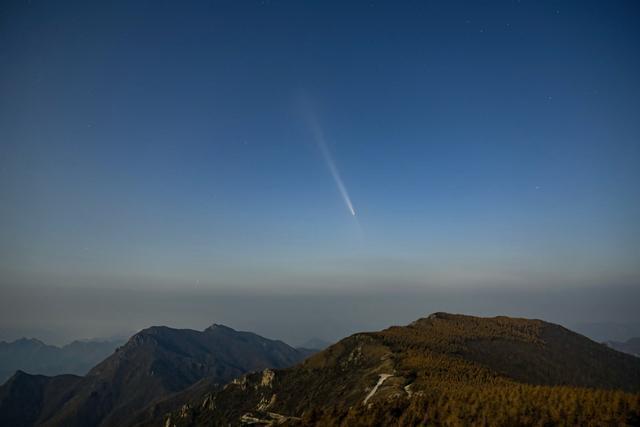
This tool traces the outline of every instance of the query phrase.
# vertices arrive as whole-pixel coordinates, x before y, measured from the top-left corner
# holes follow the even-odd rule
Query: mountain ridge
[[[0,341],[0,384],[4,383],[15,371],[20,370],[33,374],[46,375],[72,374],[77,375],[84,375],[96,364],[113,352],[116,348],[122,344],[120,341],[85,341],[75,340],[63,346],[49,345],[38,339],[24,337],[13,341]]]
[[[295,363],[304,357],[300,352],[280,341],[269,340],[253,333],[240,331],[218,325],[199,331],[158,326],[149,327],[137,333],[111,355],[91,369],[88,373],[70,386],[67,397],[54,412],[45,412],[48,402],[44,401],[40,407],[35,405],[33,411],[38,412],[33,425],[52,426],[120,426],[135,413],[158,399],[179,392],[205,378],[209,387],[215,387],[249,371],[263,369],[267,367],[284,367]],[[43,387],[58,381],[56,376],[43,380],[31,380],[35,383],[43,382]],[[0,425],[2,420],[4,404],[0,401]]]
[[[214,323],[202,331],[156,326],[140,331],[83,377],[67,376],[46,377],[17,372],[0,390],[0,424],[20,427],[41,426],[154,426],[179,427],[211,425],[273,424],[339,426],[366,425],[471,424],[482,418],[498,425],[528,424],[544,421],[553,424],[561,421],[560,414],[574,424],[633,424],[640,421],[640,360],[607,347],[563,327],[541,320],[500,316],[488,318],[437,312],[402,326],[391,326],[380,331],[355,333],[310,356],[282,342]]]
[[[139,425],[193,426],[227,424],[286,422],[293,425],[353,425],[339,421],[352,415],[354,420],[370,419],[366,408],[387,408],[380,414],[399,414],[392,423],[398,423],[401,417],[426,416],[419,407],[410,406],[419,400],[434,411],[424,422],[443,416],[459,416],[445,412],[451,409],[442,402],[442,398],[452,399],[464,414],[508,407],[509,396],[521,397],[522,413],[540,411],[540,418],[550,417],[543,402],[532,408],[525,406],[533,402],[558,399],[562,402],[601,401],[604,409],[607,401],[624,402],[621,417],[636,416],[640,386],[640,361],[628,355],[620,353],[561,326],[534,319],[511,318],[503,316],[487,318],[444,313],[435,313],[404,326],[393,326],[381,331],[358,333],[344,339],[293,367],[247,374],[229,383],[221,390],[211,390],[167,415],[163,420],[157,419]],[[577,406],[561,402],[567,412],[579,417]],[[583,412],[598,419],[609,415],[597,409]],[[473,407],[467,407],[470,396],[481,400]],[[511,423],[524,423],[519,414]]]

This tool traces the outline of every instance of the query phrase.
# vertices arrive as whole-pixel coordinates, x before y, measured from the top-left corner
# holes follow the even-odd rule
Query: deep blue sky
[[[255,1],[198,2],[158,1],[31,1],[3,1],[0,11],[0,266],[5,284],[297,291],[332,289],[476,288],[484,286],[534,289],[638,285],[640,234],[640,6],[636,1],[357,2]],[[354,218],[345,205],[308,121],[315,118],[357,213]]]

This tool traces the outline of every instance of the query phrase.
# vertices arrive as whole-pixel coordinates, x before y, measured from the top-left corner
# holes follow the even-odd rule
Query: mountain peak
[[[301,361],[305,354],[281,342],[264,338],[248,332],[238,332],[224,325],[215,324],[203,331],[156,326],[147,328],[137,333],[121,348],[93,368],[71,392],[73,397],[50,406],[56,410],[43,416],[44,425],[58,425],[121,426],[138,416],[145,418],[145,406],[176,393],[192,393],[188,390],[192,385],[197,389],[205,385],[215,388],[248,372],[261,371],[267,368],[285,368]],[[3,423],[0,399],[0,425],[16,425],[9,423]]]
[[[13,342],[14,344],[25,345],[41,346],[45,346],[47,345],[43,342],[35,338],[31,338],[23,337],[19,339],[18,339]]]
[[[455,318],[457,315],[449,313],[443,312],[435,312],[431,314],[425,319],[432,320],[441,319],[445,320]]]
[[[409,326],[415,327],[419,327],[423,326],[432,325],[433,321],[463,321],[466,319],[473,319],[474,317],[472,316],[442,312],[434,312],[425,317],[420,318],[410,323]]]
[[[232,328],[225,325],[214,323],[213,324],[206,328],[204,332],[211,331],[219,331],[234,332],[238,332]]]
[[[24,371],[20,369],[19,369],[15,371],[11,378],[12,379],[20,378],[21,377],[30,376],[30,374],[29,374]]]

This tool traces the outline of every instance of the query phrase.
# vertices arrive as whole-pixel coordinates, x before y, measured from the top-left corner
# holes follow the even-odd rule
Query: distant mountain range
[[[82,377],[70,375],[47,377],[18,372],[0,388],[0,426],[149,426],[274,425],[361,426],[376,425],[467,425],[476,423],[498,425],[571,424],[612,425],[640,423],[640,359],[621,353],[562,327],[544,321],[502,317],[488,318],[436,313],[405,326],[394,326],[382,331],[355,334],[311,356],[282,343],[216,324],[202,332],[154,326],[135,335],[121,348]]]
[[[609,341],[605,342],[606,345],[618,351],[630,354],[640,358],[640,337],[630,339],[625,342]]]
[[[34,374],[50,375],[69,374],[84,375],[95,365],[113,352],[113,351],[125,341],[75,341],[62,347],[48,345],[36,339],[28,339],[24,338],[10,342],[0,342],[0,384],[4,383],[9,377],[19,370]]]
[[[584,335],[597,342],[612,341],[625,341],[634,337],[640,337],[640,322],[628,322],[624,323],[606,322],[592,322],[588,323],[585,322],[572,325],[572,330]]]

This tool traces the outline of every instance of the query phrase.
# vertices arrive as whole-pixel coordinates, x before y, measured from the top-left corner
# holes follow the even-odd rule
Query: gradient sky
[[[0,5],[0,291],[7,306],[45,289],[128,290],[244,293],[400,292],[508,290],[532,293],[558,289],[636,289],[640,282],[640,4],[636,1],[357,2],[247,1],[9,1]],[[336,183],[335,169],[357,213],[353,217]]]

